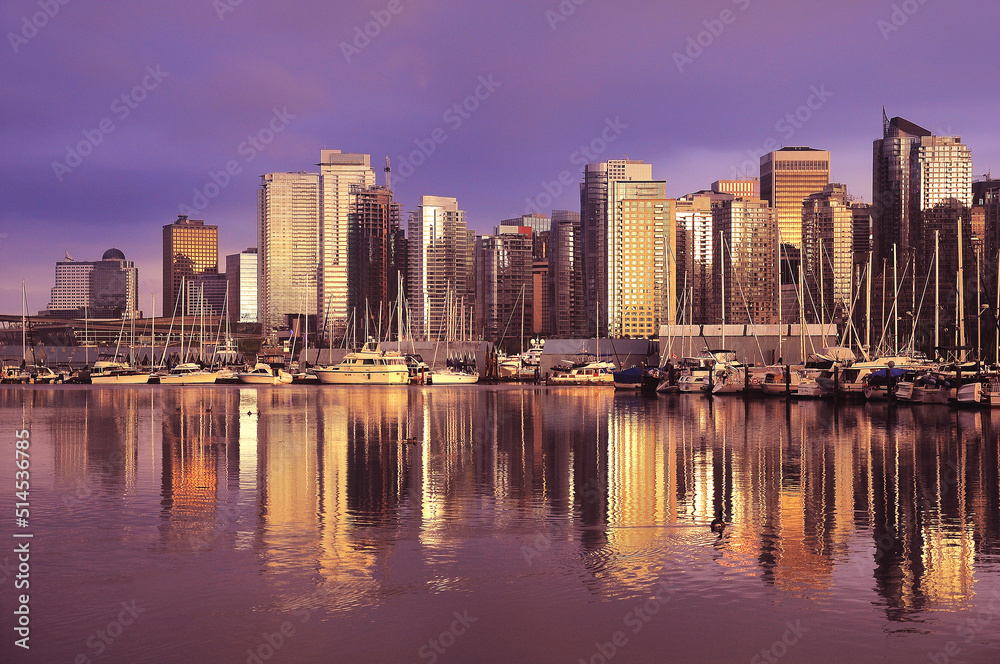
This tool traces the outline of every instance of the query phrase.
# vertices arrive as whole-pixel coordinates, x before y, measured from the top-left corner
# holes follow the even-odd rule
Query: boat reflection
[[[56,485],[71,495],[79,484],[123,502],[147,476],[159,474],[159,547],[202,552],[250,551],[281,609],[313,603],[333,611],[368,605],[399,591],[397,569],[431,588],[454,588],[501,556],[509,563],[526,552],[553,552],[524,564],[571,566],[573,576],[596,597],[640,595],[665,574],[741,575],[799,598],[856,592],[899,622],[931,609],[969,607],[976,594],[976,563],[999,552],[998,435],[989,411],[964,412],[937,406],[905,408],[877,402],[860,405],[695,399],[673,394],[654,399],[595,388],[345,388],[315,390],[293,387],[281,390],[189,388],[154,392],[126,389],[34,393],[27,412],[60,411],[46,421],[59,441],[51,460]],[[720,536],[707,526],[719,509],[728,525]],[[11,392],[0,392],[3,405],[15,406]],[[158,456],[141,451],[159,443]]]

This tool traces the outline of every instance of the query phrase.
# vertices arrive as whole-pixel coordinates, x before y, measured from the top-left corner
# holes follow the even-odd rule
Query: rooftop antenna
[[[385,158],[385,166],[384,170],[385,176],[385,185],[387,189],[391,189],[391,176],[390,159],[387,155]]]

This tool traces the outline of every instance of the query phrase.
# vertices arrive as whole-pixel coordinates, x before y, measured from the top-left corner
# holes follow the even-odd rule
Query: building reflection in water
[[[786,403],[782,401],[622,395],[606,389],[373,388],[300,390],[237,389],[212,391],[193,388],[162,393],[162,544],[173,547],[230,547],[254,549],[279,601],[295,607],[312,600],[334,610],[378,601],[396,564],[419,570],[430,588],[447,588],[475,564],[470,531],[509,535],[545,532],[577,551],[578,578],[595,594],[641,593],[684,557],[705,550],[726,573],[750,576],[783,592],[810,598],[850,588],[866,592],[895,620],[932,608],[966,608],[974,597],[976,556],[996,553],[998,529],[997,438],[990,412],[965,412],[947,408]],[[79,468],[79,457],[106,452],[89,432],[80,444],[67,443],[56,468]],[[731,524],[720,539],[709,532],[708,524],[718,509]],[[129,457],[128,423],[101,423],[99,429],[122,424],[120,445]],[[135,465],[112,479],[126,492]],[[304,600],[305,587],[328,589],[321,599]],[[128,411],[134,406],[122,403],[100,411]]]

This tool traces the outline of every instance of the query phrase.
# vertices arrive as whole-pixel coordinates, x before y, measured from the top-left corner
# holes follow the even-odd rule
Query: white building
[[[420,205],[410,215],[408,245],[409,255],[407,291],[412,333],[418,339],[441,339],[446,333],[446,304],[449,297],[456,303],[464,302],[467,310],[473,307],[475,288],[474,237],[467,229],[465,211],[459,209],[456,197],[422,196]]]
[[[260,322],[258,314],[258,250],[255,246],[239,253],[226,256],[226,276],[228,284],[229,313],[232,320],[238,323],[255,323]]]

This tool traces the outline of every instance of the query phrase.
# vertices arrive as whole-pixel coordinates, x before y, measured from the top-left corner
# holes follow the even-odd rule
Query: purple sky
[[[256,190],[261,173],[315,169],[321,148],[370,153],[377,169],[391,156],[398,199],[408,213],[423,194],[455,196],[478,232],[526,211],[533,196],[540,209],[577,209],[582,146],[592,146],[594,161],[625,157],[649,161],[674,197],[748,169],[769,142],[831,150],[833,176],[859,198],[870,198],[872,141],[881,134],[881,106],[940,134],[958,134],[972,147],[976,175],[1000,166],[995,29],[1000,15],[996,2],[924,0],[889,1],[733,0],[681,3],[581,0],[478,3],[453,0],[267,3],[260,0],[197,0],[136,4],[73,0],[6,0],[0,7],[4,41],[0,49],[0,160],[4,175],[0,211],[0,312],[20,313],[20,280],[26,279],[30,313],[46,308],[57,262],[67,250],[77,260],[96,260],[111,245],[120,248],[140,269],[140,307],[149,312],[151,291],[161,298],[161,227],[188,205],[208,203],[196,217],[219,226],[221,256],[256,244]],[[402,160],[435,133],[444,140],[404,182]],[[464,118],[452,109],[477,91],[481,78],[500,84],[468,102]],[[231,162],[236,174],[219,190],[210,178]],[[375,17],[385,22],[366,43],[355,38]],[[82,143],[79,162],[66,151]],[[262,132],[267,145],[247,142]],[[678,65],[673,53],[692,57]],[[215,196],[198,200],[195,190]]]

